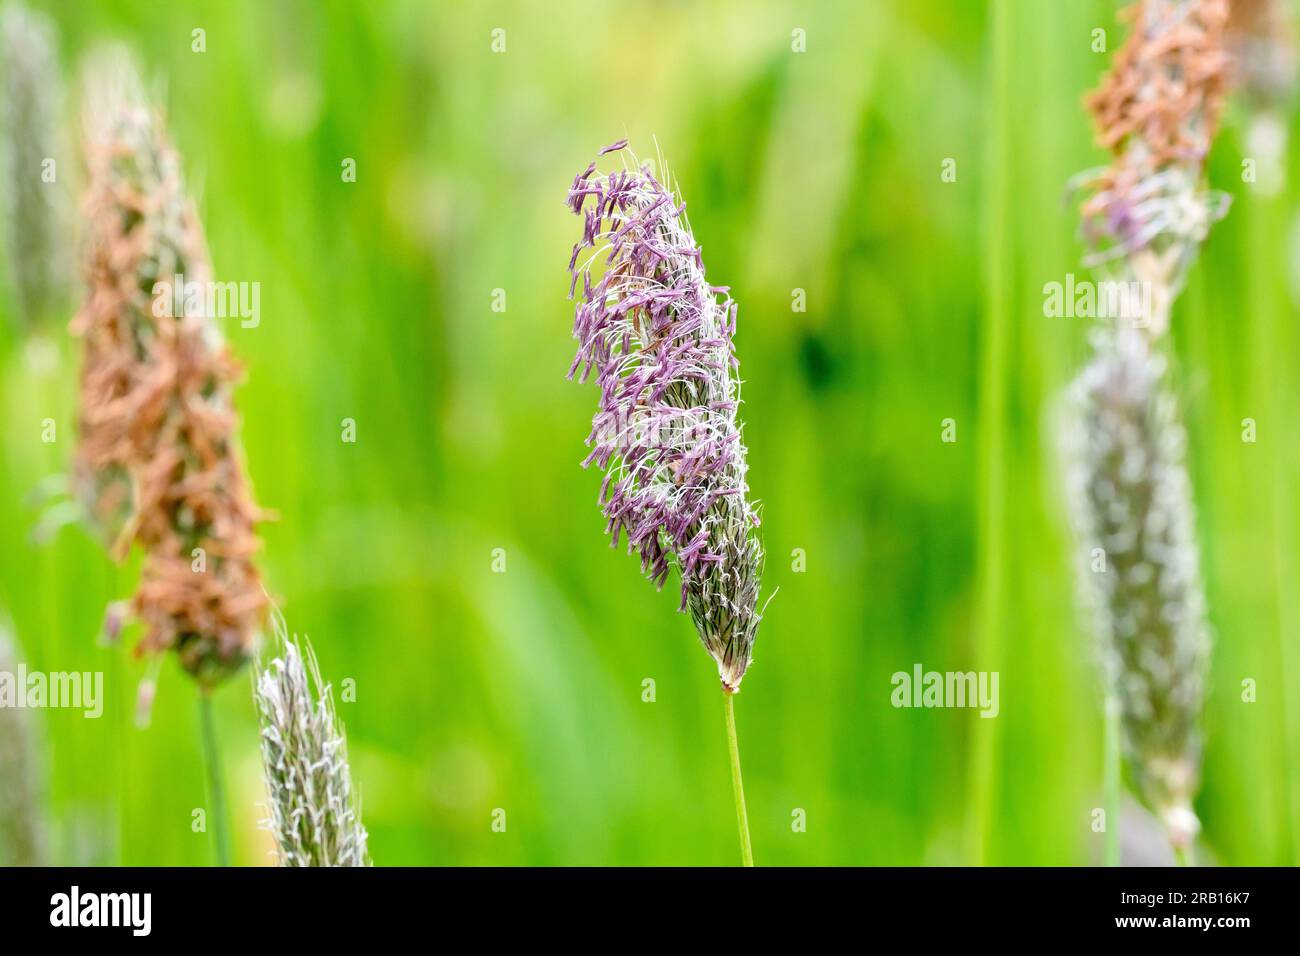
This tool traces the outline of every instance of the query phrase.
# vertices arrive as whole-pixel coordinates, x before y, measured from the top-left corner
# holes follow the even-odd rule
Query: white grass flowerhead
[[[1186,440],[1174,400],[1165,383],[1166,361],[1140,330],[1097,331],[1097,354],[1074,385],[1079,425],[1070,478],[1076,521],[1085,544],[1084,595],[1091,607],[1109,691],[1120,707],[1124,746],[1139,792],[1165,825],[1174,847],[1189,847],[1199,828],[1192,804],[1199,786],[1202,740],[1200,727],[1211,640],[1200,574],[1192,491],[1184,460]]]
[[[50,316],[68,273],[67,211],[59,175],[69,172],[58,168],[62,90],[54,25],[47,17],[13,1],[0,8],[0,70],[3,74],[0,120],[3,124],[0,158],[3,164],[4,204],[10,268],[21,315],[28,330]]]
[[[353,792],[344,731],[336,713],[330,685],[323,682],[315,655],[306,639],[288,636],[282,618],[277,613],[274,658],[256,670],[254,694],[261,730],[261,750],[270,814],[265,823],[276,839],[280,865],[288,867],[353,867],[370,865],[366,833]]]

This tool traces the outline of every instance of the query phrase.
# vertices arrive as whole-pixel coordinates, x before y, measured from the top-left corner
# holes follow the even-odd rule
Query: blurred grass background
[[[563,380],[573,350],[565,265],[581,224],[561,204],[570,181],[602,145],[626,135],[643,156],[658,142],[682,188],[711,278],[736,296],[752,489],[763,502],[771,604],[737,710],[756,859],[761,864],[1087,864],[1099,854],[1100,722],[1088,640],[1078,618],[1056,450],[1057,398],[1085,356],[1085,320],[1044,318],[1042,285],[1083,271],[1066,179],[1103,159],[1080,103],[1123,38],[1111,0],[882,0],[870,3],[500,3],[49,0],[68,74],[98,42],[124,39],[147,68],[199,204],[218,280],[261,283],[261,326],[226,330],[248,373],[238,398],[256,498],[280,517],[263,528],[265,577],[294,630],[314,640],[327,679],[356,681],[356,702],[340,704],[377,864],[733,864],[738,854],[717,677],[671,593],[655,594],[626,555],[607,548],[595,502],[600,477],[578,468],[596,391]],[[1215,228],[1174,319],[1215,644],[1201,810],[1209,848],[1225,864],[1294,864],[1300,851],[1300,628],[1297,605],[1297,189],[1270,196],[1241,182],[1242,114],[1232,108],[1215,153],[1210,178],[1236,198],[1229,218]],[[56,863],[205,864],[209,838],[191,831],[191,809],[205,805],[194,690],[168,659],[149,730],[131,725],[141,662],[95,642],[106,602],[130,594],[137,565],[115,569],[81,527],[32,543],[42,512],[31,492],[71,460],[78,350],[64,330],[77,294],[36,344],[0,321],[0,595],[32,669],[106,671],[105,717],[42,711]],[[269,862],[250,688],[242,675],[216,695],[240,863]],[[1001,715],[892,709],[890,675],[919,661],[928,669],[1000,671]],[[75,83],[70,82],[68,151],[59,158],[61,188],[76,193]],[[1258,420],[1258,443],[1240,441],[1244,417]],[[343,418],[356,420],[356,444],[340,441]],[[57,421],[58,441],[41,442],[42,419]],[[958,442],[939,441],[945,418],[957,422]],[[1258,682],[1258,702],[1240,701],[1245,678]],[[356,159],[356,183],[341,182],[343,159]],[[506,809],[507,832],[491,831],[493,809]],[[1095,28],[1107,30],[1107,53],[1091,51]],[[191,52],[193,29],[206,30],[206,53]],[[793,289],[806,290],[807,312],[792,312]],[[643,679],[656,681],[656,703],[642,703]],[[792,30],[806,30],[806,53],[792,51]],[[15,308],[6,273],[0,309]]]

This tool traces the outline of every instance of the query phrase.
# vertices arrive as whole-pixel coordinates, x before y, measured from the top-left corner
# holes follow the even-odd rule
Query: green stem
[[[1120,843],[1120,772],[1120,708],[1118,702],[1111,696],[1104,701],[1104,757],[1103,778],[1105,814],[1104,866],[1117,867],[1121,864]]]
[[[743,866],[753,867],[753,857],[742,778],[733,703],[734,694],[723,690],[733,786],[741,848]]]
[[[219,867],[228,867],[230,863],[229,834],[226,813],[226,800],[210,692],[201,689],[199,694],[203,752],[208,777],[210,800],[209,822],[213,833],[216,862]]]
[[[1013,136],[1011,71],[1014,57],[1013,9],[1010,0],[999,0],[990,6],[991,57],[984,165],[986,180],[982,199],[984,315],[981,339],[977,397],[978,471],[978,550],[976,569],[975,659],[980,670],[999,671],[1003,666],[1003,635],[1009,631],[1005,602],[1008,542],[1006,465],[1009,445],[1006,436],[1010,318],[1015,287],[1014,262],[1008,252],[1013,234],[1009,220],[1016,157]],[[1000,753],[1000,720],[980,721],[970,735],[969,786],[966,827],[966,857],[972,866],[988,865],[996,836],[997,814],[1001,804],[997,794]]]
[[[1194,866],[1192,851],[1191,847],[1184,848],[1174,847],[1173,850],[1176,865],[1183,867]]]

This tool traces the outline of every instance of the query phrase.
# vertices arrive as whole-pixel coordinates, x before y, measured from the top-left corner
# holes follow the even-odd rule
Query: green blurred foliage
[[[1080,102],[1110,58],[1091,50],[1093,29],[1105,28],[1111,53],[1124,35],[1111,2],[887,0],[865,3],[560,3],[50,0],[71,89],[60,187],[78,192],[78,68],[97,43],[124,39],[144,63],[199,205],[218,279],[261,283],[261,326],[226,330],[248,373],[238,398],[256,498],[279,517],[263,528],[265,577],[294,631],[311,636],[328,680],[355,680],[356,702],[340,704],[377,864],[733,864],[737,847],[717,678],[671,590],[658,595],[602,536],[597,475],[578,468],[596,391],[563,380],[572,352],[565,266],[580,224],[562,204],[567,185],[600,146],[626,135],[642,156],[661,148],[682,190],[712,278],[737,297],[751,487],[763,501],[771,605],[737,709],[756,858],[760,864],[1088,863],[1100,853],[1089,813],[1100,804],[1100,717],[1089,640],[1079,618],[1057,453],[1060,394],[1086,354],[1084,321],[1043,318],[1042,285],[1083,270],[1068,177],[1103,160]],[[1174,319],[1212,617],[1216,636],[1202,810],[1208,847],[1226,863],[1294,863],[1300,846],[1300,607],[1297,603],[1295,225],[1297,189],[1268,197],[1240,182],[1244,114],[1234,106],[1212,162],[1212,180],[1236,199],[1209,242]],[[211,847],[189,824],[204,795],[194,687],[165,661],[150,729],[133,727],[135,690],[147,664],[95,641],[106,602],[129,595],[139,561],[117,570],[80,526],[33,543],[44,509],[32,493],[66,470],[74,445],[78,348],[64,331],[79,290],[40,340],[19,340],[14,323],[0,322],[0,593],[33,669],[106,671],[108,701],[102,720],[44,711],[57,862],[203,865]],[[240,863],[269,862],[250,688],[242,675],[216,696]],[[918,661],[930,669],[1000,671],[1001,716],[891,708],[891,674]],[[1241,443],[1243,417],[1258,420],[1259,443]],[[1258,681],[1258,703],[1240,702],[1244,678]],[[42,419],[57,422],[58,442],[41,443]],[[356,420],[356,444],[340,441],[342,419]],[[945,418],[957,421],[958,442],[939,441]],[[206,30],[206,53],[191,52],[193,29]],[[356,159],[356,183],[341,181],[343,159]],[[493,29],[505,29],[506,53],[491,52]],[[490,829],[496,807],[507,810],[506,833]],[[491,572],[495,548],[505,549],[507,573]],[[806,30],[806,53],[792,52],[793,29]],[[956,182],[940,181],[944,159],[956,160]],[[506,312],[491,311],[493,290],[506,289]],[[656,702],[642,703],[643,679],[656,681]],[[0,310],[15,307],[5,275]]]

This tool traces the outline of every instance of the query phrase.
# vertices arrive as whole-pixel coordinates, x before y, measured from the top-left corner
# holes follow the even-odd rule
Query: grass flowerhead
[[[574,178],[567,205],[584,220],[583,234],[570,255],[571,295],[578,294],[573,333],[580,344],[568,375],[586,380],[594,373],[600,395],[583,466],[594,464],[605,472],[599,500],[614,547],[626,536],[628,551],[638,553],[646,576],[662,588],[674,564],[681,574],[680,610],[689,611],[703,645],[716,662],[724,690],[736,691],[750,663],[755,636],[762,614],[758,606],[763,554],[757,531],[760,516],[748,497],[746,451],[738,418],[740,384],[734,342],[737,308],[725,289],[707,282],[702,256],[685,215],[685,204],[644,165],[631,158],[621,168],[602,174],[594,162]],[[619,141],[598,154],[624,153],[627,141]]]
[[[5,207],[10,266],[22,316],[28,328],[35,326],[50,311],[67,256],[60,247],[62,206],[57,178],[58,137],[62,92],[54,26],[48,18],[17,3],[8,3],[0,11],[0,63],[3,69],[2,122]]]
[[[34,738],[34,729],[27,718],[28,708],[0,705],[0,867],[39,866],[46,862],[45,827],[41,806],[41,769]],[[18,671],[18,650],[6,617],[0,612],[0,672],[13,677]]]
[[[1137,790],[1163,822],[1175,847],[1188,848],[1199,827],[1191,804],[1199,786],[1202,741],[1200,729],[1211,640],[1200,574],[1192,491],[1184,460],[1186,440],[1174,399],[1165,382],[1166,361],[1140,330],[1097,331],[1098,353],[1074,385],[1081,424],[1071,475],[1077,520],[1089,559],[1083,588],[1100,639],[1100,652],[1108,687],[1120,711],[1123,744]]]
[[[1211,638],[1200,576],[1192,491],[1185,463],[1186,438],[1167,379],[1166,333],[1171,307],[1212,223],[1227,211],[1227,198],[1208,189],[1204,170],[1223,102],[1229,61],[1225,49],[1226,0],[1141,0],[1127,11],[1133,28],[1098,91],[1088,99],[1103,144],[1113,152],[1111,165],[1078,178],[1091,193],[1083,207],[1083,233],[1092,250],[1088,262],[1106,273],[1147,285],[1148,313],[1105,322],[1093,332],[1093,357],[1076,382],[1071,500],[1087,556],[1084,589],[1100,639],[1109,713],[1118,712],[1119,732],[1137,790],[1163,821],[1175,851],[1188,851],[1200,827],[1193,809],[1201,769],[1201,721]],[[1116,745],[1108,756],[1118,780]]]
[[[1082,174],[1075,182],[1089,194],[1083,206],[1084,235],[1093,248],[1088,264],[1116,269],[1123,278],[1150,284],[1153,306],[1145,322],[1158,337],[1167,326],[1170,305],[1181,289],[1187,272],[1212,223],[1226,213],[1229,198],[1208,189],[1203,173],[1226,91],[1229,61],[1223,46],[1228,0],[1141,0],[1126,11],[1133,28],[1099,89],[1088,98],[1101,143],[1114,154],[1110,166]]]
[[[1295,31],[1288,17],[1282,0],[1230,0],[1230,11],[1226,25],[1227,47],[1231,55],[1231,76],[1234,86],[1240,89],[1255,110],[1279,110],[1294,98],[1296,79]]]
[[[183,666],[205,687],[213,686],[247,660],[268,602],[251,557],[257,546],[253,525],[261,517],[250,496],[239,450],[232,392],[240,373],[214,321],[198,309],[173,309],[173,277],[204,283],[210,276],[200,225],[183,188],[179,158],[167,140],[161,118],[144,104],[130,70],[118,61],[99,79],[87,118],[88,193],[85,200],[87,297],[72,326],[84,343],[75,480],[89,514],[120,560],[135,541],[147,554],[131,610],[146,626],[142,652],[176,651]]]
[[[1246,108],[1245,152],[1256,164],[1253,181],[1265,196],[1276,194],[1286,179],[1284,167],[1288,145],[1290,116],[1295,99],[1297,78],[1296,33],[1283,0],[1232,0],[1226,30],[1226,45],[1231,57],[1230,77]]]
[[[330,685],[323,682],[311,645],[288,636],[278,616],[275,658],[256,672],[254,695],[261,728],[261,749],[270,813],[267,824],[276,839],[279,860],[282,866],[369,866],[366,833],[355,804],[343,728],[335,711]]]

